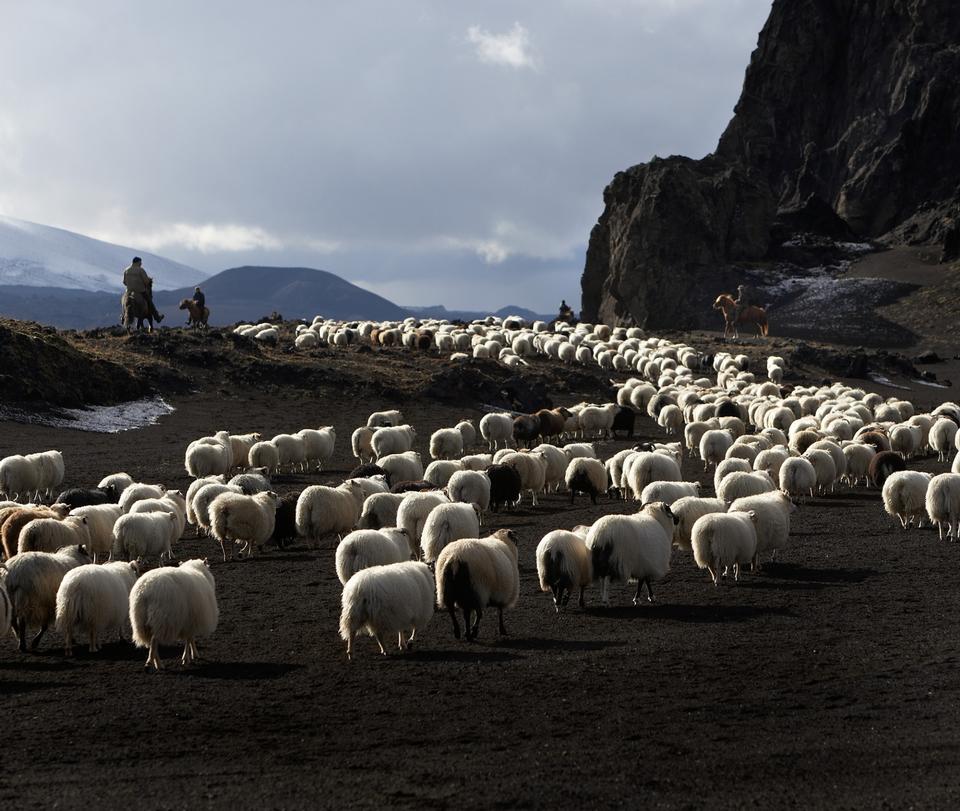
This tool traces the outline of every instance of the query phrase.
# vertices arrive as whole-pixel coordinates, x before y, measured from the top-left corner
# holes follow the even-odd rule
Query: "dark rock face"
[[[605,209],[591,235],[583,278],[583,314],[586,319],[651,327],[692,326],[688,310],[710,305],[700,287],[705,280],[712,295],[740,279],[734,265],[768,260],[789,233],[813,232],[844,240],[870,239],[891,244],[939,244],[946,258],[957,252],[960,211],[960,81],[960,18],[954,0],[776,0],[748,68],[740,101],[715,153],[698,162],[680,157],[654,160],[617,174],[604,193]]]

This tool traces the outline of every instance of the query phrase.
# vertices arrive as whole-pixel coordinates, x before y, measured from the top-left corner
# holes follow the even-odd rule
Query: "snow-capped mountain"
[[[89,291],[117,291],[122,289],[122,272],[135,254],[141,256],[147,271],[155,281],[155,289],[174,289],[193,285],[206,278],[209,274],[188,266],[133,248],[112,244],[58,228],[31,223],[0,215],[0,285],[18,285],[77,289]]]

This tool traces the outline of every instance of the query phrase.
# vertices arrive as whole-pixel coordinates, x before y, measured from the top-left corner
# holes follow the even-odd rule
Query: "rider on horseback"
[[[751,306],[752,290],[748,285],[742,284],[737,287],[738,295],[734,302],[736,306],[733,312],[733,322],[736,324],[739,320],[741,315],[746,308]]]
[[[160,323],[163,319],[163,315],[157,311],[154,305],[152,295],[152,278],[148,276],[142,265],[142,258],[135,256],[130,265],[123,272],[123,283],[129,297],[146,301],[152,319]]]

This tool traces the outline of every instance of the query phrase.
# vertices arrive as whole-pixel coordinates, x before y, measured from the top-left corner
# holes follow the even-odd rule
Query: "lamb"
[[[776,485],[770,476],[763,471],[749,473],[739,471],[735,471],[724,477],[716,491],[717,498],[729,504],[740,498],[773,491],[777,489]]]
[[[130,619],[135,645],[149,649],[145,667],[160,671],[159,646],[184,641],[184,651],[181,663],[184,667],[193,663],[198,655],[196,640],[201,637],[208,636],[216,630],[219,614],[213,575],[203,560],[195,559],[182,562],[177,568],[165,567],[149,571],[137,581],[130,593]]]
[[[725,458],[728,449],[733,445],[734,437],[728,429],[712,429],[704,432],[700,439],[699,454],[704,463],[704,470],[708,469],[710,464],[717,464]]]
[[[784,461],[780,468],[779,481],[779,489],[788,496],[799,498],[802,503],[808,494],[813,497],[817,482],[817,473],[812,463],[804,457],[790,457]]]
[[[537,494],[544,491],[546,478],[546,461],[542,453],[535,451],[511,454],[503,460],[503,465],[514,468],[519,473],[521,481],[521,498],[523,492],[530,492],[533,507],[537,506]]]
[[[589,443],[569,443],[563,446],[562,450],[569,460],[580,457],[597,458],[597,452],[593,445]]]
[[[113,502],[118,502],[121,495],[125,489],[134,483],[132,477],[128,474],[124,472],[107,475],[97,485],[98,489],[111,493]]]
[[[395,527],[380,530],[364,529],[354,531],[345,536],[337,548],[335,558],[336,572],[341,584],[345,585],[357,572],[375,566],[380,566],[411,560],[411,548],[408,535],[405,530]]]
[[[925,502],[926,511],[931,523],[937,526],[940,540],[944,539],[944,529],[947,528],[947,536],[957,540],[960,536],[960,474],[952,473],[943,473],[933,477],[929,483],[926,493]]]
[[[422,551],[421,559],[428,564],[435,562],[443,549],[452,542],[464,538],[479,538],[479,510],[475,505],[456,502],[440,504],[434,507],[427,516],[424,522],[420,543]]]
[[[213,501],[220,495],[224,493],[242,493],[242,488],[236,485],[219,484],[214,482],[203,486],[196,491],[190,506],[198,530],[209,531],[211,523],[209,508]]]
[[[789,497],[776,491],[737,499],[730,505],[729,512],[755,513],[756,517],[755,523],[757,540],[756,561],[759,566],[759,556],[769,550],[775,558],[778,549],[785,548],[788,542],[790,530],[790,514],[797,509]]]
[[[500,635],[507,635],[502,612],[514,607],[519,596],[519,578],[517,540],[511,529],[501,529],[491,536],[481,539],[463,539],[452,542],[440,554],[436,563],[436,597],[438,605],[449,612],[453,625],[455,638],[460,639],[461,632],[456,613],[458,606],[463,614],[467,641],[475,640],[484,609],[492,605],[498,608]],[[471,624],[471,614],[477,615]]]
[[[372,447],[372,438],[375,430],[368,427],[359,427],[353,433],[351,439],[351,444],[353,455],[362,463],[366,463],[373,462],[376,457]]]
[[[38,490],[40,479],[40,472],[38,467],[25,457],[21,455],[13,455],[0,460],[0,495],[18,502],[21,497],[27,498]]]
[[[887,450],[878,452],[871,460],[868,469],[868,480],[872,486],[881,488],[887,479],[893,472],[906,470],[906,463],[898,453]]]
[[[64,654],[71,657],[74,634],[78,629],[87,632],[89,653],[100,651],[99,640],[111,630],[121,631],[128,620],[129,610],[129,596],[138,575],[137,563],[113,562],[102,565],[85,564],[72,569],[65,574],[56,595],[56,628],[64,635]]]
[[[454,473],[463,469],[459,461],[436,460],[430,463],[424,473],[424,479],[440,489],[448,485],[449,480]]]
[[[262,473],[254,472],[247,472],[233,476],[228,483],[231,486],[239,487],[244,495],[254,495],[257,493],[271,490],[271,483]]]
[[[472,448],[476,445],[477,433],[477,429],[470,420],[462,420],[454,427],[461,433],[462,445],[464,449]]]
[[[398,410],[388,410],[384,411],[374,412],[369,416],[367,423],[367,427],[373,428],[397,426],[403,424],[403,414]]]
[[[430,491],[432,492],[410,493],[406,494],[398,509],[397,516],[397,526],[407,531],[414,552],[419,547],[425,523],[431,511],[440,504],[450,503],[445,494],[439,491]]]
[[[333,456],[335,448],[336,436],[335,429],[331,426],[327,426],[317,429],[303,429],[296,434],[304,441],[306,459],[307,463],[316,465],[316,470],[322,470],[324,463],[329,461]]]
[[[395,454],[400,454],[412,450],[416,439],[416,431],[412,426],[408,425],[382,428],[376,431],[371,440],[371,446],[382,467],[382,458]]]
[[[185,468],[188,474],[195,478],[228,473],[232,467],[232,451],[229,445],[229,435],[225,443],[211,444],[199,441],[189,444],[185,454]]]
[[[365,498],[357,526],[361,529],[378,529],[397,525],[397,513],[400,505],[404,499],[404,494],[384,493],[375,493]]]
[[[249,468],[264,468],[268,475],[278,472],[280,468],[280,451],[277,445],[271,441],[260,441],[252,445],[248,453],[247,460]]]
[[[50,508],[38,507],[24,507],[11,510],[4,521],[0,533],[5,557],[10,558],[17,554],[20,533],[27,524],[36,519],[43,518],[64,518],[69,512],[68,505],[54,504]]]
[[[446,490],[451,502],[471,503],[477,505],[482,519],[482,514],[490,507],[491,497],[491,481],[487,473],[471,470],[462,470],[453,474],[447,483]]]
[[[646,504],[637,515],[609,515],[602,517],[591,527],[585,542],[590,552],[594,574],[601,582],[601,603],[609,606],[609,587],[611,580],[625,582],[636,580],[638,585],[633,604],[639,603],[642,587],[646,585],[649,601],[653,600],[651,583],[663,578],[670,569],[671,539],[676,519],[669,507],[663,503]]]
[[[279,455],[278,470],[288,467],[291,472],[298,470],[302,472],[306,470],[307,462],[306,442],[302,437],[290,434],[278,434],[270,440],[277,447]]]
[[[753,510],[746,512],[716,513],[703,516],[694,524],[691,540],[695,562],[700,569],[707,569],[715,586],[719,585],[720,575],[725,574],[728,567],[733,566],[734,580],[739,580],[741,566],[756,562],[758,544],[756,527],[757,515]]]
[[[581,535],[561,530],[555,530],[546,534],[539,543],[536,550],[536,560],[540,587],[543,592],[552,591],[555,609],[559,613],[561,607],[567,604],[574,588],[579,588],[578,606],[584,608],[584,589],[593,582],[593,574],[591,556]]]
[[[673,533],[673,542],[680,550],[692,552],[691,539],[692,529],[698,519],[704,515],[725,512],[728,506],[721,500],[716,498],[704,498],[692,496],[688,496],[678,500],[671,505],[671,510],[677,520]]]
[[[600,460],[581,457],[571,461],[567,467],[565,475],[565,483],[570,492],[570,501],[573,505],[575,494],[579,492],[590,496],[592,504],[596,505],[598,494],[605,492],[607,488],[607,473],[604,465]]]
[[[7,576],[4,582],[12,604],[15,630],[19,640],[19,650],[26,653],[26,632],[28,627],[39,626],[40,630],[31,643],[31,648],[36,650],[43,635],[55,617],[57,592],[64,576],[70,569],[91,562],[83,547],[68,547],[55,553],[27,552],[13,556],[6,563]]]
[[[89,537],[88,553],[92,556],[94,562],[98,562],[101,556],[109,553],[113,543],[113,527],[122,514],[121,509],[118,504],[104,504],[80,507],[71,511],[71,515],[83,517],[86,521]]]
[[[307,539],[315,548],[322,537],[334,533],[341,536],[356,526],[364,500],[363,489],[352,480],[348,480],[336,488],[317,485],[308,487],[302,491],[297,501],[296,514],[296,526],[298,535]]]
[[[513,418],[510,414],[498,413],[489,413],[482,417],[480,423],[480,431],[483,438],[487,441],[489,451],[496,451],[500,443],[509,448],[513,437]]]
[[[699,482],[687,482],[659,481],[650,483],[643,490],[639,499],[642,505],[653,502],[663,502],[671,506],[680,499],[687,497],[695,497],[699,495],[700,487]]]
[[[932,478],[931,474],[915,471],[905,470],[893,472],[885,481],[882,488],[882,495],[885,511],[891,516],[899,519],[905,530],[917,519],[918,527],[922,526],[926,505],[926,495]]]
[[[436,460],[450,460],[457,459],[463,455],[464,446],[462,433],[456,428],[444,428],[436,431],[431,435],[429,448],[430,456]]]
[[[20,533],[18,541],[18,553],[31,551],[54,552],[70,545],[88,547],[90,538],[86,520],[83,516],[68,516],[64,518],[40,518],[32,520],[24,526]]]
[[[277,508],[281,502],[274,491],[265,491],[254,495],[247,495],[227,492],[219,495],[212,502],[209,509],[211,534],[220,543],[224,561],[226,560],[225,543],[230,540],[243,544],[238,556],[252,556],[256,547],[262,547],[273,535]]]
[[[354,637],[362,630],[375,638],[382,654],[387,655],[383,640],[386,634],[397,634],[400,649],[409,649],[417,633],[427,626],[434,613],[434,578],[428,567],[423,563],[407,561],[383,566],[374,566],[358,572],[345,585],[341,599],[340,636],[347,642],[347,659],[352,659]]]
[[[134,483],[125,488],[120,498],[119,503],[121,510],[124,514],[128,513],[134,504],[139,500],[157,498],[162,498],[166,490],[165,485],[152,485],[141,483]]]
[[[177,538],[177,516],[171,512],[145,512],[122,515],[114,525],[112,557],[118,558],[122,555],[127,560],[157,556],[162,565],[163,559],[171,557],[171,545]]]

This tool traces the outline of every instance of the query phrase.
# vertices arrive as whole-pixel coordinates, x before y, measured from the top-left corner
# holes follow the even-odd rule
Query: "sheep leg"
[[[498,606],[499,618],[499,634],[502,636],[507,636],[508,634],[504,623],[503,608]],[[479,618],[478,621],[479,624]]]
[[[579,592],[578,605],[582,610],[585,606],[584,600],[584,596],[585,588],[581,586]]]
[[[34,638],[31,643],[31,650],[36,650],[38,646],[40,641],[47,629],[49,625],[44,624],[38,633]]]
[[[352,653],[354,636],[352,633],[347,640],[347,653],[348,661],[352,661]]]
[[[181,661],[181,666],[188,666],[193,663],[193,654],[192,641],[188,639],[185,642],[183,655]]]
[[[653,596],[651,585],[649,580],[645,580],[648,596],[648,602],[654,602],[654,594]]]
[[[381,638],[379,634],[375,634],[374,637],[379,647],[380,651],[383,656],[387,656],[388,655]]]
[[[26,620],[19,619],[15,624],[15,630],[19,641],[18,645],[20,652],[25,653],[27,650],[25,642],[26,630]]]
[[[67,627],[64,631],[64,656],[68,657],[72,656],[73,652],[72,647],[72,641],[71,628]]]
[[[479,625],[483,615],[483,609],[478,607],[475,612],[476,616],[475,620],[470,630],[470,636],[468,637],[471,641],[475,640],[478,634]]]
[[[733,564],[734,578],[735,582],[739,582],[740,569],[740,565],[738,561]]]
[[[716,588],[719,584],[719,574],[718,569],[716,569],[712,566],[708,566],[707,568]]]
[[[644,581],[642,579],[637,581],[637,587],[635,595],[633,599],[633,605],[638,605],[639,604]]]
[[[551,587],[553,594],[553,599],[555,607],[555,611],[559,614],[560,607],[561,593],[561,589],[555,585]]]
[[[452,605],[449,609],[449,613],[451,617],[453,625],[455,639],[461,639],[461,632],[456,613],[456,610]],[[469,623],[468,625],[469,616],[465,617],[468,633],[469,631]]]

